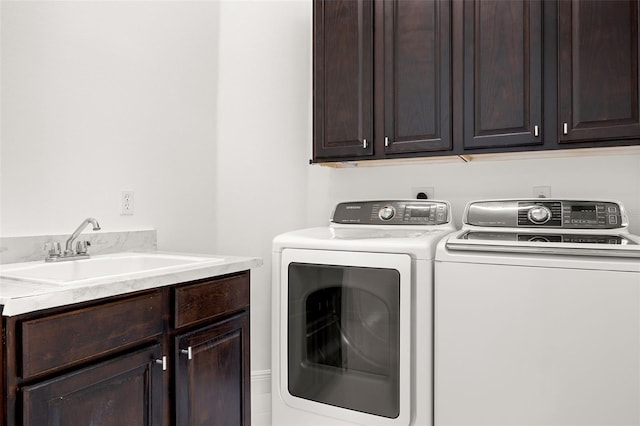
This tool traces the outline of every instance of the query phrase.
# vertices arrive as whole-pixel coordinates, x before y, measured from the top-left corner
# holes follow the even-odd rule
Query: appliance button
[[[613,215],[609,215],[609,223],[612,224],[617,224],[617,216]]]

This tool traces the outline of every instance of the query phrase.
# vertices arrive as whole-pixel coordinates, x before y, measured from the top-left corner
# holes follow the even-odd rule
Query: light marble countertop
[[[3,316],[12,316],[25,313],[113,296],[170,285],[247,270],[261,266],[263,262],[261,258],[217,255],[207,255],[187,253],[179,253],[157,252],[151,251],[150,253],[166,254],[180,256],[187,256],[210,257],[212,262],[207,261],[189,264],[180,267],[164,268],[139,273],[105,277],[80,281],[74,284],[61,285],[33,282],[4,278],[0,278],[0,306]],[[17,266],[44,263],[40,261],[6,265],[12,267]],[[102,256],[92,256],[98,258]]]

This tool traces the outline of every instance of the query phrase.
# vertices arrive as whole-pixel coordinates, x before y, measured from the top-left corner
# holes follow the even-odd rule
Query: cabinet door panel
[[[484,0],[464,2],[464,148],[477,148],[542,144],[542,2],[522,0],[515,1]]]
[[[451,149],[451,1],[431,0],[389,0],[384,3],[385,25],[385,147],[386,153],[431,151]]]
[[[177,356],[176,379],[177,411],[177,424],[186,426],[215,425],[250,425],[250,392],[249,341],[248,314],[243,314],[212,326],[178,337],[177,347],[180,352]]]
[[[364,156],[373,154],[373,6],[370,0],[346,0],[324,1],[315,0],[314,5],[314,124],[314,158],[322,158],[352,156]]]
[[[36,426],[49,425],[93,425],[97,426],[148,425],[162,425],[162,368],[154,361],[161,357],[160,346],[156,346],[123,356],[111,361],[63,375],[39,384],[25,387],[23,391],[23,424]]]
[[[635,138],[640,137],[640,121],[639,108],[640,100],[638,54],[638,1],[607,0],[603,1],[562,1],[558,3],[559,35],[559,98],[560,118],[559,141],[563,143],[580,141]]]

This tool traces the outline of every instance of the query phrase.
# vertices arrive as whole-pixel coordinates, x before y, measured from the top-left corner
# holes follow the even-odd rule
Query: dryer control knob
[[[378,215],[381,220],[386,221],[390,220],[394,217],[396,212],[394,207],[389,205],[383,207],[379,210]]]
[[[547,222],[551,217],[551,211],[547,207],[543,206],[536,206],[529,209],[528,214],[528,219],[532,222],[536,224],[543,224]]]

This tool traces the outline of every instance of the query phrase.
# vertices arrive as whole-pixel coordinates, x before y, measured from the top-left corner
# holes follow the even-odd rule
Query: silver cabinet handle
[[[181,352],[181,354],[186,354],[188,358],[188,360],[191,360],[192,358],[192,348],[190,345],[187,349],[183,349],[179,352]]]
[[[564,122],[566,123],[563,123],[563,134],[566,135],[568,134],[568,123]]]
[[[366,149],[368,145],[367,140],[365,139],[363,139],[363,149]]]
[[[167,367],[166,356],[164,356],[160,359],[155,360],[156,364],[161,364],[162,366],[162,370],[165,371],[167,370]]]
[[[536,125],[534,127],[534,136],[537,137],[539,136],[539,127],[540,126]]]
[[[385,141],[384,143],[385,147],[388,147],[389,145],[389,138],[387,137],[385,137]]]

